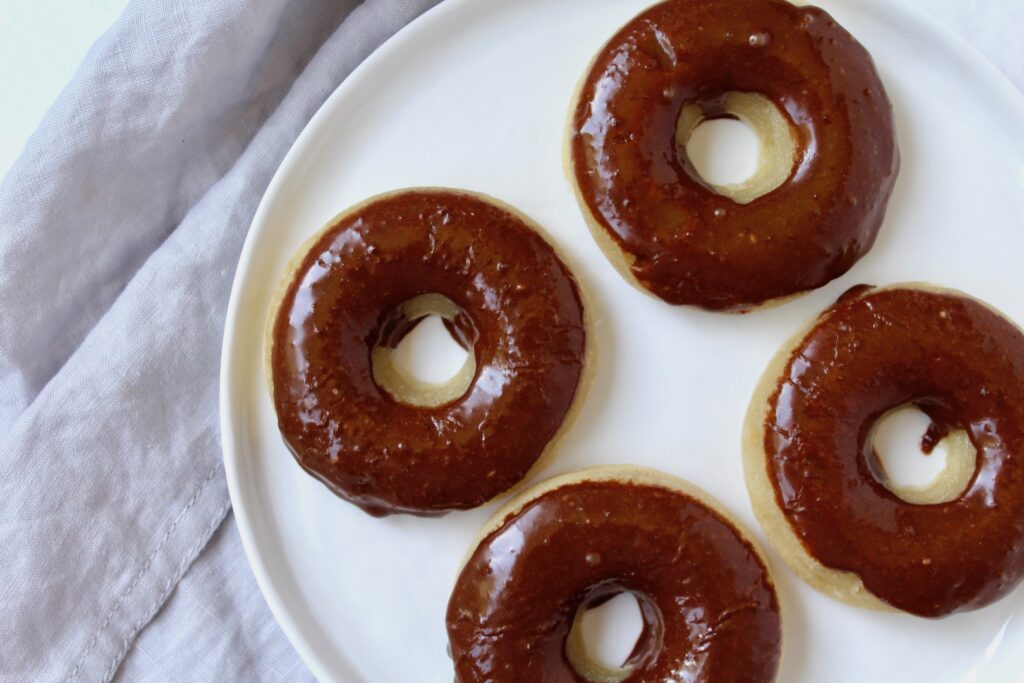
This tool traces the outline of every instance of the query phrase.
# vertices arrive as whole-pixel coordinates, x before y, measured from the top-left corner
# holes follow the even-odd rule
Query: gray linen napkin
[[[141,629],[149,623],[221,523],[229,507],[219,451],[217,377],[224,312],[237,256],[257,203],[285,152],[322,101],[367,54],[436,0],[221,0],[166,2],[136,0],[94,48],[0,187],[0,668],[0,681],[110,680]],[[274,660],[261,667],[262,652],[236,652],[228,637],[200,635],[193,670],[180,663],[157,678],[275,677]],[[201,577],[188,586],[202,592]],[[234,631],[235,646],[247,633]]]
[[[437,0],[330,0],[134,0],[117,24],[98,42],[0,187],[0,681],[121,680],[295,680],[309,676],[273,622],[247,566],[228,510],[217,428],[217,377],[224,310],[241,243],[266,184],[293,140],[326,96],[378,44]],[[1017,0],[917,0],[985,51],[1019,87],[1024,87],[1024,4]]]

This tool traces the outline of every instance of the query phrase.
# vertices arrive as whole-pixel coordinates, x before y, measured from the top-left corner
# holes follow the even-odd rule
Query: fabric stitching
[[[133,579],[127,589],[116,601],[100,626],[89,641],[66,680],[71,681],[75,679],[82,665],[101,635],[114,617],[148,571],[154,560],[179,523],[198,500],[200,495],[222,466],[222,462],[218,461],[216,465],[210,472],[179,514],[175,517],[167,531],[147,558],[143,566]]]
[[[135,637],[147,623],[153,619],[165,601],[170,591],[181,579],[194,560],[200,548],[209,542],[210,537],[223,521],[230,507],[230,503],[226,503],[209,525],[202,532],[195,543],[188,548],[175,571],[168,577],[157,599],[129,631],[122,643],[121,647],[113,658],[102,679],[104,681],[109,681],[126,655]]]

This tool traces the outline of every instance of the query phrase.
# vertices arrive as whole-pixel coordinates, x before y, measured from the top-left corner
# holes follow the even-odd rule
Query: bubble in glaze
[[[771,39],[769,32],[760,32],[758,33],[754,33],[749,36],[748,41],[751,46],[758,47],[763,47],[768,45]]]

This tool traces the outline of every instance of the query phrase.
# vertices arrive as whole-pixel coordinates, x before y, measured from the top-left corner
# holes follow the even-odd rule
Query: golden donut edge
[[[459,564],[453,580],[453,586],[457,582],[470,558],[482,542],[512,517],[519,514],[529,503],[556,489],[590,481],[597,482],[608,481],[661,488],[690,497],[709,509],[726,521],[753,551],[765,570],[767,579],[776,595],[779,607],[780,633],[780,657],[775,680],[779,680],[779,675],[783,668],[786,641],[785,610],[779,597],[779,589],[771,562],[759,543],[745,526],[719,501],[697,485],[682,478],[650,467],[630,464],[592,466],[555,476],[535,484],[511,497],[487,520],[470,543]],[[607,681],[616,681],[615,671],[600,667],[595,673],[606,677]],[[593,668],[588,666],[588,672]]]
[[[403,187],[383,192],[360,201],[336,214],[311,236],[302,242],[285,266],[283,274],[279,279],[268,304],[263,336],[263,369],[272,409],[275,415],[272,363],[274,326],[285,296],[305,258],[321,237],[339,223],[371,204],[403,193],[420,191],[458,194],[476,199],[508,212],[537,233],[550,247],[572,276],[582,305],[585,340],[583,366],[572,402],[561,424],[534,463],[517,483],[476,507],[482,507],[522,490],[530,480],[551,463],[562,440],[577,420],[584,404],[584,398],[590,387],[596,373],[597,355],[589,287],[581,280],[580,271],[567,256],[563,249],[539,223],[514,206],[482,192],[438,186]]]
[[[776,502],[775,492],[767,474],[767,454],[764,447],[764,425],[769,407],[769,402],[795,349],[800,345],[824,313],[832,308],[834,301],[797,330],[774,354],[756,384],[744,421],[741,434],[741,448],[745,481],[753,510],[771,546],[781,557],[787,566],[806,583],[821,593],[852,606],[886,612],[907,613],[879,599],[869,591],[857,574],[828,567],[816,559],[805,549]],[[883,291],[896,289],[915,290],[962,298],[980,304],[1004,319],[1014,321],[990,304],[962,291],[919,281],[910,281],[875,287],[858,294],[856,298]],[[934,502],[929,496],[945,496],[941,474],[934,485],[922,489],[921,505]],[[959,457],[952,452],[948,457],[954,461]],[[951,463],[951,467],[960,467],[959,463]]]

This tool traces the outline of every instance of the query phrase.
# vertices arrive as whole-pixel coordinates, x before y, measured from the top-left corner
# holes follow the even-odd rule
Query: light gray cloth
[[[96,45],[0,187],[0,658],[0,678],[5,681],[108,680],[222,522],[229,508],[219,450],[217,394],[220,340],[230,283],[245,233],[269,179],[292,142],[319,105],[357,64],[394,31],[433,4],[433,0],[215,0],[170,2],[138,0]],[[200,564],[165,617],[182,617],[178,643],[141,639],[131,671],[148,670],[150,679],[288,678],[297,666],[259,596],[234,539]],[[230,566],[210,567],[229,554]],[[213,613],[210,619],[196,618],[202,608]]]
[[[299,680],[309,675],[273,621],[246,564],[228,508],[217,429],[217,379],[223,318],[234,267],[255,207],[283,154],[325,97],[375,46],[437,0],[136,0],[92,51],[0,188],[0,681],[100,680]],[[918,0],[981,47],[1020,87],[1024,87],[1024,4],[1018,0]]]
[[[170,681],[313,681],[312,677],[273,619],[257,586],[244,554],[233,518],[229,516],[209,544],[180,582],[174,593],[155,618],[138,636],[117,674],[117,680],[127,683]]]

